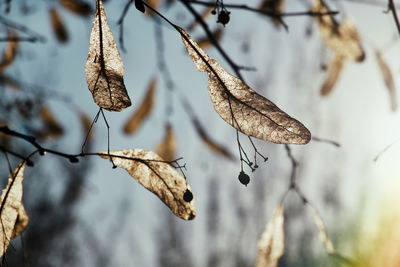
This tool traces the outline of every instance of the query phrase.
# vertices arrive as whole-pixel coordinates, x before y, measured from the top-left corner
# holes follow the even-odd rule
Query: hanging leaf
[[[327,234],[325,226],[320,214],[319,213],[314,207],[314,221],[316,225],[320,239],[322,242],[328,254],[329,253],[331,254],[335,253],[335,250],[332,243]]]
[[[328,46],[338,54],[342,56],[346,59],[361,62],[365,59],[365,53],[361,43],[359,35],[356,28],[350,20],[346,19],[339,24],[333,17],[332,15],[325,15],[321,16],[315,16],[314,18],[318,21],[319,29],[320,34],[326,45]],[[324,13],[329,12],[327,5],[321,0],[314,0],[312,11],[317,12]]]
[[[129,149],[131,150],[110,151],[111,157],[114,164],[128,171],[128,173],[144,187],[158,196],[171,210],[175,215],[183,219],[188,220],[194,219],[196,213],[194,201],[190,186],[186,182],[185,178],[180,175],[175,168],[165,161],[159,156],[153,152],[140,149]],[[110,155],[105,152],[98,154],[103,158],[110,159]]]
[[[160,0],[148,0],[146,1],[148,5],[152,7],[152,8],[157,10],[159,8],[160,4]],[[151,17],[155,14],[154,13],[151,9],[146,9],[146,13],[144,13]]]
[[[375,53],[378,64],[380,70],[386,86],[389,92],[390,99],[391,103],[391,108],[393,112],[396,111],[398,106],[396,93],[396,89],[394,81],[391,70],[390,69],[386,62],[384,61],[380,52],[376,50]]]
[[[54,8],[52,8],[49,10],[50,14],[51,23],[53,30],[53,31],[56,37],[59,42],[64,43],[68,41],[69,37],[69,35],[66,28],[64,23],[60,15],[56,9]]]
[[[24,232],[27,226],[29,221],[29,217],[23,205],[20,205],[19,210],[18,208],[18,213],[15,225],[11,239],[18,236]]]
[[[79,0],[61,0],[59,1],[62,6],[71,12],[78,15],[83,16],[88,16],[93,13],[92,8],[90,5],[83,1]]]
[[[0,257],[2,257],[6,251],[13,236],[16,236],[17,232],[22,231],[21,224],[17,224],[17,219],[21,213],[20,209],[23,208],[22,200],[23,188],[22,182],[24,177],[23,174],[25,167],[25,162],[23,162],[15,169],[13,174],[9,176],[8,184],[6,188],[2,190],[1,199],[1,215],[0,246]],[[27,217],[26,213],[22,216],[25,221]]]
[[[175,159],[176,147],[176,139],[172,129],[172,126],[170,124],[166,124],[165,129],[165,135],[163,140],[157,147],[157,154],[162,158],[167,161],[172,161]]]
[[[212,46],[212,44],[209,38],[207,36],[198,40],[198,42],[197,42],[200,48],[205,49],[206,49]],[[212,34],[214,40],[218,42],[219,41],[221,40],[222,34],[223,33],[221,28],[217,28]]]
[[[280,258],[284,252],[284,223],[283,206],[279,205],[275,211],[272,217],[268,223],[258,242],[258,254],[256,263],[256,267],[274,267],[278,266],[278,262]]]
[[[344,64],[344,60],[342,56],[340,55],[336,55],[331,62],[328,68],[328,71],[327,76],[321,88],[320,95],[324,96],[328,95],[332,91],[342,72]]]
[[[263,0],[260,5],[258,9],[262,10],[270,11],[277,15],[282,13],[285,1],[286,0]],[[276,27],[279,27],[281,24],[281,16],[271,16],[272,21]]]
[[[56,118],[55,117],[51,112],[49,108],[43,106],[40,112],[40,116],[43,125],[41,129],[35,132],[35,136],[41,139],[48,139],[60,137],[64,132],[63,128]]]
[[[112,33],[107,23],[106,15],[101,0],[97,0],[96,5],[96,14],[93,23],[90,39],[90,43],[89,52],[85,68],[87,83],[96,104],[105,109],[112,111],[120,111],[132,104],[126,90],[123,79],[124,73],[124,67]]]
[[[216,61],[208,56],[186,32],[182,28],[177,27],[182,35],[182,39],[187,49],[189,55],[199,71],[208,73],[209,77],[209,85],[208,90],[215,109],[224,121],[248,136],[253,136],[262,140],[285,144],[305,144],[309,142],[311,138],[311,134],[304,125],[281,110],[269,100],[258,94],[239,79],[233,76],[229,73]]]
[[[125,124],[124,127],[124,132],[127,134],[134,134],[137,130],[148,117],[153,109],[156,84],[156,79],[152,79],[149,84],[147,90],[146,94],[138,109],[136,110]]]
[[[15,33],[9,32],[7,36],[8,41],[7,42],[7,46],[3,53],[0,63],[0,73],[3,73],[5,69],[11,65],[16,57],[16,56],[18,49],[18,42],[13,40],[13,39],[17,39],[18,35]]]

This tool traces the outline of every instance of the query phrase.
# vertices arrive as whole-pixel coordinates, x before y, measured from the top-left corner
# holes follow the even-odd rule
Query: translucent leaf
[[[23,205],[20,205],[19,210],[18,208],[18,213],[14,229],[13,231],[12,238],[19,236],[25,230],[27,226],[29,221],[29,217]]]
[[[162,158],[167,161],[172,161],[175,159],[176,147],[176,139],[172,129],[172,126],[168,123],[165,127],[165,135],[163,140],[157,147],[157,154]]]
[[[342,56],[340,55],[336,55],[331,62],[328,68],[328,71],[327,76],[321,88],[320,92],[322,96],[326,96],[327,95],[332,91],[342,72],[344,64],[344,60]]]
[[[207,72],[209,76],[209,84],[208,91],[216,111],[226,122],[246,135],[255,137],[266,141],[270,141],[275,143],[294,144],[305,144],[309,142],[311,138],[311,134],[304,125],[281,110],[272,102],[260,95],[250,88],[239,79],[233,76],[229,73],[216,61],[208,56],[192,39],[183,29],[179,28],[183,41],[191,58],[199,71]]]
[[[90,38],[90,43],[89,52],[85,68],[87,84],[90,91],[96,104],[105,109],[112,111],[120,111],[132,104],[126,90],[123,79],[124,73],[124,67],[112,33],[107,23],[106,15],[101,0],[97,0],[96,7],[96,14],[93,23]]]
[[[206,35],[206,37],[199,39],[197,43],[202,49],[206,49],[212,46],[212,44],[209,38]],[[223,33],[221,28],[217,28],[212,34],[213,37],[216,41],[220,41]]]
[[[9,245],[10,241],[13,236],[16,226],[17,219],[20,213],[20,209],[22,205],[22,201],[23,187],[22,183],[24,178],[23,174],[25,167],[25,162],[17,167],[14,171],[13,175],[10,175],[7,186],[6,188],[2,190],[1,199],[1,218],[0,239],[0,256],[3,256],[7,249]]]
[[[376,51],[375,53],[378,64],[380,70],[386,86],[389,92],[390,99],[391,103],[391,107],[392,111],[396,111],[398,106],[396,93],[396,89],[392,73],[389,67],[385,61],[384,61],[380,52]]]
[[[61,0],[59,1],[62,6],[71,12],[77,14],[77,15],[86,16],[87,16],[93,13],[91,6],[85,2],[81,0]]]
[[[156,84],[156,80],[152,79],[149,84],[147,90],[146,94],[138,109],[135,111],[125,124],[124,127],[124,132],[127,134],[132,134],[136,132],[136,131],[148,117],[153,109]]]
[[[53,30],[53,31],[56,37],[59,42],[64,43],[68,41],[69,37],[67,30],[63,21],[60,15],[56,9],[54,8],[52,8],[49,10],[50,14],[51,23]]]
[[[194,199],[191,198],[189,202],[187,198],[183,198],[189,193],[192,197],[191,189],[184,178],[179,174],[175,168],[165,161],[159,156],[153,152],[140,149],[129,149],[131,150],[110,151],[111,156],[114,164],[128,171],[129,174],[147,189],[159,197],[171,210],[176,216],[186,220],[190,220],[194,218],[196,214]],[[106,159],[110,159],[110,156],[104,152],[99,155]]]
[[[282,13],[285,1],[286,0],[263,0],[260,5],[259,8],[261,10],[265,10],[275,12],[273,13],[278,14]],[[281,25],[280,18],[281,17],[276,17],[272,16],[271,18],[275,26],[278,27]]]
[[[258,254],[256,263],[256,267],[274,267],[278,266],[278,262],[280,258],[284,252],[284,223],[283,206],[279,205],[275,211],[272,217],[268,223],[258,242]]]
[[[335,253],[335,250],[332,243],[327,234],[325,226],[320,214],[319,213],[315,208],[314,210],[314,221],[316,225],[318,232],[318,234],[327,252],[333,254],[331,253]]]
[[[342,56],[346,59],[360,62],[364,60],[365,56],[365,53],[361,43],[359,35],[356,28],[350,20],[346,19],[339,24],[331,15],[325,15],[323,16],[315,16],[315,18],[318,22],[320,34],[326,45],[328,46],[338,54]],[[329,11],[329,10],[325,3],[321,0],[314,0],[312,11],[315,12],[325,13]]]
[[[12,41],[12,40],[7,42],[7,46],[4,51],[0,62],[0,73],[4,72],[4,70],[12,64],[16,56],[18,48],[18,42],[16,41]],[[17,37],[16,33],[9,32],[7,36],[8,39],[13,39],[17,38]]]

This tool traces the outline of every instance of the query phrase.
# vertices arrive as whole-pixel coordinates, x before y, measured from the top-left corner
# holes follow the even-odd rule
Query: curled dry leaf
[[[136,132],[136,131],[148,117],[153,109],[156,84],[156,79],[152,79],[149,84],[147,90],[146,94],[138,109],[135,111],[125,124],[124,127],[124,132],[127,134],[132,134]]]
[[[305,144],[309,142],[311,138],[311,134],[307,128],[301,123],[284,112],[273,103],[253,90],[236,77],[227,72],[218,62],[208,56],[188,34],[182,28],[177,28],[180,32],[184,43],[191,58],[199,71],[208,73],[209,77],[209,85],[208,89],[214,108],[223,120],[246,135],[251,136],[267,141],[284,144]]]
[[[51,8],[49,11],[50,15],[51,23],[53,30],[54,33],[56,37],[59,42],[64,43],[68,41],[69,37],[69,35],[64,23],[59,13],[55,8]]]
[[[286,0],[263,0],[260,5],[259,8],[261,10],[271,11],[278,15],[282,13],[285,1]],[[271,18],[273,22],[276,27],[279,27],[281,23],[280,18],[282,17],[278,16],[271,16]]]
[[[340,55],[336,55],[332,60],[328,68],[328,71],[327,76],[321,88],[320,92],[322,96],[324,96],[328,95],[332,91],[342,72],[344,64],[344,60],[342,56]]]
[[[27,226],[29,221],[29,217],[23,205],[21,205],[18,210],[18,213],[15,225],[11,239],[12,238],[19,236],[25,230]]]
[[[78,15],[84,16],[88,16],[93,13],[92,8],[89,4],[81,0],[61,0],[59,1],[62,6],[71,12]]]
[[[163,140],[157,147],[157,154],[162,158],[167,161],[172,161],[175,159],[176,147],[176,139],[172,129],[172,126],[170,124],[166,124],[165,129],[165,135]]]
[[[284,252],[284,223],[283,206],[279,205],[275,211],[272,217],[268,223],[258,242],[258,254],[256,263],[256,267],[274,267],[278,266],[278,262],[280,258]]]
[[[13,39],[15,39],[18,37],[16,33],[9,32],[6,38],[10,40],[7,43],[7,45],[3,53],[0,63],[0,73],[4,72],[4,70],[12,64],[16,56],[18,48],[18,43],[17,41],[13,41]]]
[[[0,243],[0,257],[4,255],[9,245],[10,241],[17,233],[19,234],[23,231],[24,227],[20,227],[27,223],[27,214],[21,211],[21,206],[23,210],[22,202],[23,186],[22,184],[24,176],[23,175],[25,167],[25,162],[23,162],[15,169],[13,174],[9,176],[8,184],[6,188],[2,190],[1,199],[1,214]],[[24,223],[17,223],[17,219],[22,216],[20,219],[26,222]]]
[[[165,161],[159,156],[153,152],[140,149],[128,149],[130,150],[110,151],[111,156],[104,152],[99,154],[102,158],[109,159],[111,157],[114,164],[128,171],[129,174],[147,189],[159,197],[171,210],[175,215],[183,219],[188,220],[194,219],[196,214],[194,198],[187,202],[188,198],[184,198],[185,193],[192,196],[190,187],[187,183],[184,177],[179,174],[175,168]]]
[[[325,226],[321,216],[318,211],[314,208],[314,221],[316,225],[318,232],[318,234],[327,252],[328,253],[332,254],[335,253],[335,250],[332,243],[327,234]]]
[[[197,44],[203,49],[206,49],[212,46],[212,43],[208,37],[207,36],[198,40]],[[222,34],[223,33],[222,28],[217,28],[212,34],[213,37],[215,41],[219,42],[221,40]]]
[[[90,46],[85,68],[87,84],[90,91],[96,104],[105,109],[112,111],[120,111],[132,104],[126,90],[123,78],[124,74],[124,67],[112,33],[108,25],[103,5],[101,0],[97,0],[96,5],[96,14],[93,23],[90,38]]]
[[[335,20],[332,15],[325,15],[321,16],[315,16],[314,18],[318,21],[319,29],[320,34],[326,45],[328,46],[338,54],[342,56],[346,59],[361,62],[365,59],[365,53],[361,43],[359,35],[353,23],[348,19],[346,19],[340,23]],[[314,0],[312,8],[313,12],[325,13],[329,11],[327,5],[321,0]]]
[[[396,89],[394,81],[391,70],[387,64],[383,59],[381,54],[379,51],[375,51],[375,53],[378,64],[380,70],[386,86],[389,92],[390,99],[391,103],[391,107],[392,111],[396,111],[398,106],[396,93]]]

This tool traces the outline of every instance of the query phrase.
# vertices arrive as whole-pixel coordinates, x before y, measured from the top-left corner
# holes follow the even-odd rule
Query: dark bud
[[[216,15],[216,10],[214,8],[211,12],[212,15]]]
[[[193,196],[192,192],[187,189],[186,188],[185,194],[184,192],[183,198],[185,202],[189,202],[192,201],[193,197]]]
[[[145,13],[145,7],[142,1],[143,0],[135,0],[135,5],[136,9],[142,12],[143,13]]]
[[[69,157],[69,159],[71,163],[75,163],[79,162],[79,159],[76,157]]]
[[[218,16],[217,23],[220,23],[225,26],[225,25],[229,23],[230,19],[230,12],[228,11],[222,10],[219,14]]]
[[[40,149],[39,151],[39,155],[44,156],[46,154],[45,150]]]
[[[245,171],[241,171],[238,177],[239,181],[244,185],[247,186],[247,185],[250,181],[250,177],[245,173],[243,172]]]
[[[26,163],[27,166],[33,167],[34,165],[34,164],[31,160],[27,160]]]

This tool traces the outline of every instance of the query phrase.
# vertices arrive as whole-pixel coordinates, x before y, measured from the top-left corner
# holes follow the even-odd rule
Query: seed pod
[[[247,183],[248,185],[250,181],[250,177],[245,173],[243,172],[245,171],[241,171],[238,177],[239,181],[244,185],[247,186]]]
[[[218,16],[217,23],[220,23],[225,26],[225,25],[229,23],[230,19],[230,12],[228,11],[222,10],[219,14]]]

